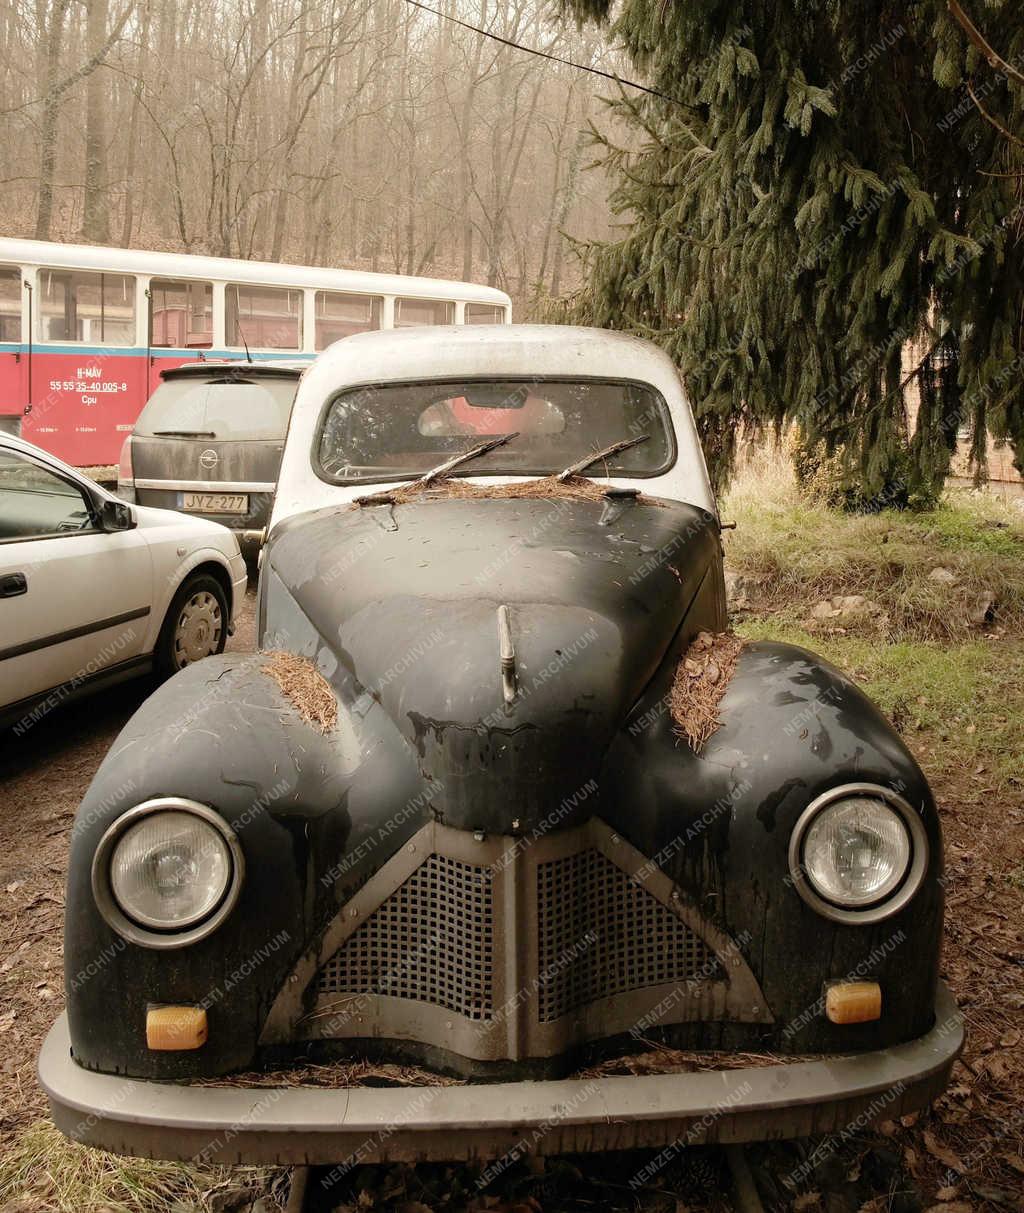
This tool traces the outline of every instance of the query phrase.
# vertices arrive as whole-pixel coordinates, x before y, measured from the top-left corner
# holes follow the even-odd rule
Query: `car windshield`
[[[198,437],[237,440],[258,440],[281,439],[286,432],[291,408],[299,379],[288,377],[228,377],[212,374],[209,378],[200,375],[168,379],[158,386],[138,418],[134,433],[140,437],[194,435]]]
[[[671,466],[675,450],[670,416],[663,398],[650,386],[621,381],[505,379],[374,385],[343,391],[330,403],[316,443],[320,476],[337,484],[416,478],[445,460],[487,438],[516,433],[511,442],[456,470],[455,476],[556,474],[592,451],[644,433],[648,440],[615,454],[590,470],[590,474],[647,477],[662,474]]]

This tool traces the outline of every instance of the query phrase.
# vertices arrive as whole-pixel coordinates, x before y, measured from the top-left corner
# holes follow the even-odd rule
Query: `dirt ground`
[[[35,1079],[35,1059],[43,1036],[63,1005],[62,944],[64,885],[70,828],[77,806],[113,740],[126,721],[152,690],[151,680],[138,680],[44,716],[16,745],[6,744],[0,751],[0,1044],[0,1148],[8,1144],[16,1131],[45,1113],[45,1101]],[[251,590],[226,649],[251,652],[255,645],[254,596]]]
[[[851,1135],[814,1162],[816,1143],[790,1143],[752,1149],[751,1161],[768,1207],[782,1209],[945,1211],[1024,1209],[1024,916],[1024,785],[997,807],[987,770],[971,768],[935,783],[945,827],[949,879],[945,973],[968,1020],[969,1043],[949,1091],[929,1114]],[[62,1006],[62,913],[68,833],[77,804],[115,735],[151,688],[139,682],[52,714],[8,752],[0,751],[0,1117],[0,1151],[10,1149],[29,1125],[45,1115],[45,1101],[35,1081],[35,1060],[42,1037]],[[669,1213],[724,1207],[708,1193],[723,1190],[728,1181],[720,1153],[697,1150],[661,1175],[648,1194],[624,1191],[620,1176],[631,1173],[613,1156],[550,1163],[542,1170],[511,1167],[499,1191],[476,1207],[549,1213],[562,1209],[655,1209]],[[454,1168],[364,1168],[353,1180],[352,1207],[427,1210],[464,1207],[451,1197],[469,1186]],[[251,1188],[243,1203],[211,1202],[174,1208],[269,1209],[277,1207],[272,1191],[284,1190],[279,1177],[267,1177],[264,1200],[254,1206]],[[229,648],[244,652],[254,644],[251,592]],[[786,1190],[778,1179],[810,1159],[799,1195]],[[31,1211],[72,1207],[28,1198],[3,1208]]]

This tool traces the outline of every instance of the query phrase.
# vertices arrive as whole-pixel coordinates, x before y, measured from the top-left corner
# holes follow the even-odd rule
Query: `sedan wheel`
[[[161,676],[167,677],[204,658],[223,652],[227,637],[227,630],[230,617],[227,596],[219,581],[211,575],[199,573],[187,579],[177,592],[166,615],[154,656],[157,670]]]
[[[212,593],[204,590],[193,594],[183,605],[176,624],[173,641],[173,662],[176,669],[182,669],[187,665],[219,651],[219,644],[223,626],[223,616],[220,605]]]

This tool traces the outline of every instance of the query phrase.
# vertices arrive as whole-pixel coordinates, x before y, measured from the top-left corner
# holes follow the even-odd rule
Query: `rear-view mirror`
[[[129,505],[121,501],[104,499],[100,508],[100,521],[101,529],[105,532],[127,531],[134,528],[137,524],[134,512]]]

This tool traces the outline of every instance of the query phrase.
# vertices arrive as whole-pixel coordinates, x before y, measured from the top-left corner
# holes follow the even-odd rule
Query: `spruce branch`
[[[738,419],[779,427],[791,421],[843,448],[859,496],[902,485],[903,499],[925,504],[941,486],[952,448],[945,435],[961,409],[962,385],[1017,356],[1023,319],[1024,242],[1004,238],[1021,223],[1020,175],[992,176],[1022,160],[1021,144],[985,121],[952,131],[977,110],[965,86],[961,57],[980,58],[949,16],[937,26],[929,6],[908,6],[899,29],[923,54],[892,56],[893,39],[876,37],[854,5],[807,5],[804,23],[778,23],[760,6],[725,0],[749,20],[743,44],[760,66],[753,76],[740,69],[737,49],[721,47],[721,18],[693,2],[663,29],[656,24],[662,0],[632,0],[619,8],[615,27],[626,52],[656,86],[691,103],[681,112],[635,96],[614,111],[632,133],[632,151],[607,162],[617,216],[632,227],[592,244],[581,306],[600,323],[650,331],[692,383],[717,482],[727,474]],[[999,125],[1016,126],[1003,104],[1004,81],[977,76],[972,91]],[[1021,6],[1003,4],[1004,27],[1015,58],[1024,30]],[[925,419],[911,438],[905,416],[915,383],[921,387]],[[708,363],[708,354],[722,332],[743,333],[743,347]],[[562,0],[579,13],[593,12],[598,0]],[[1009,438],[1024,447],[1024,425],[1014,419]],[[1019,414],[1020,389],[1005,407]]]
[[[984,119],[1008,140],[1020,147],[1024,147],[1024,141],[1015,135],[989,112],[978,97],[971,83],[967,81],[967,89],[972,100]]]
[[[991,67],[1002,72],[1019,83],[1024,85],[1024,74],[1001,57],[983,36],[956,0],[947,0],[948,8],[955,19],[965,31],[969,39],[981,52]]]

